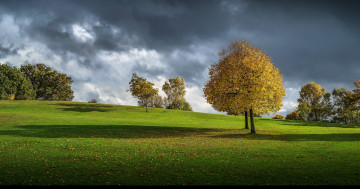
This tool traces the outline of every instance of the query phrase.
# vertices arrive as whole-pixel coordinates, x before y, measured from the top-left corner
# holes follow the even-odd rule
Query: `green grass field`
[[[302,122],[255,118],[257,134],[250,134],[249,130],[244,129],[244,118],[242,117],[150,108],[148,113],[143,107],[66,102],[19,101],[0,101],[0,185],[360,185],[360,126],[312,122]]]

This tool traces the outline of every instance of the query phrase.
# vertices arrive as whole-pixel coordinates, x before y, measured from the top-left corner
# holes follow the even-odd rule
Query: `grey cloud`
[[[4,47],[1,43],[0,45],[0,58],[5,58],[5,57],[10,55],[14,55],[18,54],[18,48],[14,47],[12,46],[14,45],[11,45],[7,47],[4,44]]]
[[[141,63],[137,62],[132,66],[131,73],[136,73],[142,77],[149,78],[156,78],[156,76],[163,75],[167,72],[166,71],[165,69],[153,66],[154,67],[144,67]]]

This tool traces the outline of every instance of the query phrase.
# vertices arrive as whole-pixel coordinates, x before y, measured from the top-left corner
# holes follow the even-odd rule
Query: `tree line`
[[[154,84],[145,78],[139,76],[135,73],[133,73],[132,77],[129,83],[130,87],[128,91],[130,91],[133,97],[138,98],[138,105],[146,107],[146,112],[148,112],[148,107],[163,108],[170,109],[174,109],[188,111],[193,111],[190,105],[185,99],[186,90],[185,89],[185,83],[184,79],[179,76],[176,78],[171,78],[163,84],[162,89],[167,96],[164,98],[158,94],[159,89],[153,88]]]
[[[351,91],[345,88],[334,88],[332,93],[326,92],[326,88],[322,87],[318,84],[314,82],[311,82],[303,86],[302,87],[299,93],[300,97],[297,101],[299,103],[295,110],[288,114],[284,119],[291,120],[313,121],[334,122],[332,123],[352,124],[360,124],[360,80],[356,81],[358,82],[354,82],[356,89]]]
[[[73,90],[71,89],[71,85],[73,81],[72,78],[63,73],[60,73],[43,64],[39,64],[33,65],[30,64],[21,66],[20,68],[12,67],[5,64],[0,64],[0,100],[38,100],[61,101],[70,101],[74,98],[73,94]]]
[[[0,100],[37,100],[60,101],[70,101],[74,98],[73,91],[71,88],[73,81],[71,77],[52,69],[44,64],[29,65],[24,65],[19,68],[5,64],[0,64]],[[153,83],[150,82],[134,73],[130,83],[130,91],[134,97],[138,98],[138,106],[146,106],[146,111],[148,111],[148,107],[162,108],[192,111],[192,107],[185,99],[186,92],[184,79],[179,76],[176,78],[171,78],[165,82],[162,89],[168,97],[162,98],[158,93],[158,89],[153,88]],[[90,103],[97,103],[97,99],[91,99]]]

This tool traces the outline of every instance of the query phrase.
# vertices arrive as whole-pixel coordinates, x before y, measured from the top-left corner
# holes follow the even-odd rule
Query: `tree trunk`
[[[253,134],[257,133],[255,131],[254,119],[254,116],[252,108],[250,110],[250,114],[251,128],[251,133],[255,133]]]
[[[148,103],[146,103],[146,112],[148,112]]]
[[[245,118],[245,129],[249,129],[248,122],[248,116],[247,111],[244,112]]]

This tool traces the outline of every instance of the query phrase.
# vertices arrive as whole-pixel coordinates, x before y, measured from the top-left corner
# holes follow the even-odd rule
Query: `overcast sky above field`
[[[0,0],[0,63],[16,66],[27,64],[44,63],[54,69],[67,74],[73,78],[74,101],[86,102],[94,98],[103,103],[130,105],[136,105],[137,100],[126,91],[133,72],[154,82],[163,97],[164,95],[160,88],[167,78],[180,76],[185,79],[187,93],[186,98],[196,112],[218,113],[208,104],[203,96],[202,89],[208,77],[208,68],[217,61],[217,52],[227,46],[234,40],[247,40],[252,44],[262,48],[273,60],[274,65],[279,68],[283,76],[287,94],[281,114],[285,115],[296,108],[299,88],[312,80],[331,91],[334,87],[354,89],[353,81],[360,80],[360,1],[337,1],[302,1],[288,0],[284,1],[228,0],[189,0],[175,1],[145,0],[141,1],[103,0],[68,0],[51,1],[47,0],[20,1],[16,0]]]

